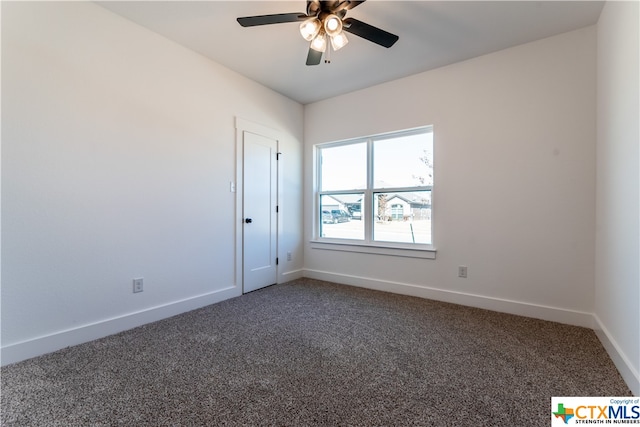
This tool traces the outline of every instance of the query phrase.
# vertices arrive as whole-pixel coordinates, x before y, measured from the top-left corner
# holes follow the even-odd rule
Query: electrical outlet
[[[143,278],[137,278],[133,279],[133,292],[136,293],[143,292]]]
[[[291,252],[287,252],[287,261],[292,261],[292,254]]]
[[[467,278],[467,267],[465,266],[459,266],[458,269],[458,277],[463,278]]]

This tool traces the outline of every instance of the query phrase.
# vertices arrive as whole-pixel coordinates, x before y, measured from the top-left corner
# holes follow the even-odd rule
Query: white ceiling
[[[491,52],[576,29],[596,23],[603,5],[601,1],[423,1],[370,0],[349,11],[347,15],[398,35],[400,40],[389,50],[350,34],[348,45],[339,51],[331,53],[331,64],[305,66],[308,44],[300,35],[297,22],[244,28],[236,22],[236,17],[289,12],[305,12],[305,0],[284,1],[126,1],[98,2],[104,7],[207,57],[292,99],[305,104],[468,59]]]

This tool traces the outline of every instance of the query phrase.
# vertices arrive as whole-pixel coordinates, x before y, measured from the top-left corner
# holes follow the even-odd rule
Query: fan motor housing
[[[347,10],[344,6],[338,10],[339,6],[344,4],[345,7],[349,2],[345,0],[340,1],[338,0],[329,1],[311,0],[307,0],[307,16],[316,16],[320,19],[330,14],[334,14],[338,15],[342,19],[345,15]]]

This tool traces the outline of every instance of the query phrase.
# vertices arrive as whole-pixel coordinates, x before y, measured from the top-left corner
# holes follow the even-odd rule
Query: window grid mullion
[[[373,207],[373,197],[372,188],[374,187],[373,168],[374,157],[373,146],[373,142],[371,138],[367,138],[367,183],[365,197],[366,216],[364,225],[365,227],[365,242],[369,243],[373,242],[373,223],[375,219],[375,215]]]

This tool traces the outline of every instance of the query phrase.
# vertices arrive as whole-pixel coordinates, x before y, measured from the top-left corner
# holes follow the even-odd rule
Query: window
[[[317,242],[415,249],[428,249],[432,245],[431,200],[433,185],[433,133],[431,127],[417,129],[353,140],[316,146],[317,164]]]

